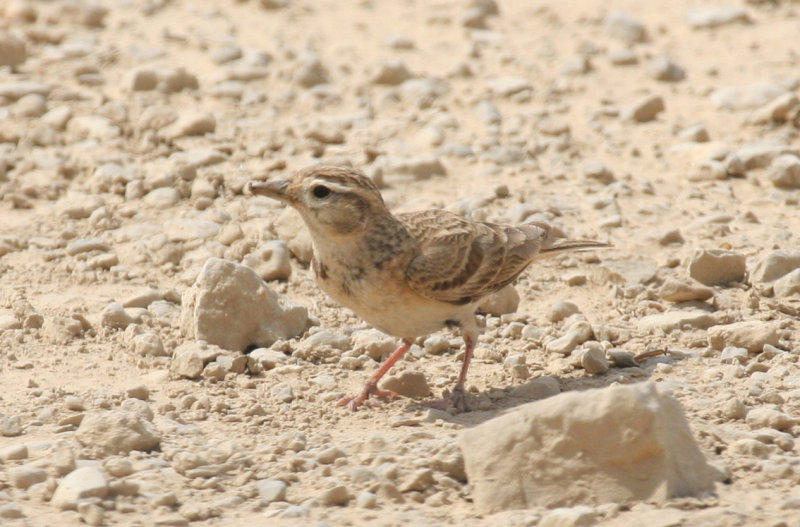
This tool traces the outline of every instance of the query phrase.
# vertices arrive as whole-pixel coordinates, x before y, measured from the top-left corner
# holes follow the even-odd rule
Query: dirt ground
[[[753,279],[757,264],[776,250],[798,251],[800,182],[799,137],[800,46],[797,2],[497,1],[471,1],[141,0],[92,2],[0,0],[0,509],[2,525],[536,525],[548,511],[536,508],[482,517],[473,506],[455,440],[459,432],[529,401],[513,390],[534,378],[554,376],[562,392],[650,380],[671,386],[705,455],[729,477],[712,496],[657,503],[602,504],[594,508],[594,522],[612,525],[800,526],[800,365],[800,287],[783,289]],[[315,162],[356,165],[380,182],[385,200],[394,212],[443,207],[482,221],[549,220],[569,237],[608,240],[613,249],[560,256],[532,265],[515,284],[521,299],[515,315],[488,316],[469,380],[475,411],[457,415],[431,410],[424,403],[452,386],[458,373],[460,339],[444,330],[448,344],[432,353],[422,340],[395,369],[422,372],[434,394],[426,398],[402,398],[353,413],[334,405],[342,395],[355,391],[378,362],[355,355],[350,337],[367,326],[319,291],[291,233],[294,220],[278,204],[243,193],[247,180],[278,178]],[[182,378],[170,370],[172,351],[190,341],[180,328],[181,296],[211,256],[242,262],[263,243],[283,237],[293,251],[289,278],[268,281],[271,288],[308,309],[318,326],[273,347],[285,355],[272,370]],[[641,356],[638,365],[589,374],[572,355],[545,349],[575,317],[557,321],[552,306],[570,301],[590,323],[601,348]],[[85,415],[122,410],[139,412],[161,438],[156,449],[109,454],[75,433]],[[687,281],[696,251],[726,249],[746,259],[747,271],[677,305],[661,289],[669,279]],[[51,500],[66,472],[76,467],[102,468],[108,484],[74,510]],[[708,326],[744,322],[769,329],[772,344],[727,355],[710,342]],[[659,315],[700,311],[713,321],[688,317],[670,329]],[[329,330],[321,353],[310,353],[302,343],[321,330]],[[142,347],[141,333],[152,335],[164,349]],[[523,353],[524,374],[506,359]],[[775,419],[757,420],[755,409],[770,409]]]

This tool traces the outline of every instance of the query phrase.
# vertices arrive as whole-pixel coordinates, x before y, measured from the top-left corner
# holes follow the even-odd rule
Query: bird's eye
[[[318,185],[312,188],[312,193],[316,198],[321,199],[325,198],[331,194],[331,190],[327,187],[323,185]]]

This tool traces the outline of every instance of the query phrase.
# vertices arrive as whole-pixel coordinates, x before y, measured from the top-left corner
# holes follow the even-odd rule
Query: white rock
[[[320,496],[320,500],[323,505],[330,506],[342,506],[347,504],[349,500],[349,493],[347,489],[344,485],[337,485],[324,491]]]
[[[105,205],[103,198],[95,195],[89,195],[75,192],[69,193],[56,202],[56,211],[62,215],[72,219],[82,219],[89,218],[92,213],[97,209]]]
[[[775,281],[773,288],[774,294],[779,297],[785,297],[800,294],[800,269],[796,269]]]
[[[401,60],[393,59],[382,62],[378,69],[372,77],[371,82],[375,84],[392,85],[398,85],[413,77],[413,76]]]
[[[296,211],[290,207],[286,207],[279,215],[275,223],[275,229],[279,238],[286,241],[290,251],[300,263],[308,264],[311,260],[313,256],[312,244],[310,235],[301,218]]]
[[[305,329],[308,318],[306,307],[292,304],[271,290],[251,268],[218,258],[209,258],[193,286],[184,293],[182,301],[181,327],[184,334],[191,339],[202,340],[229,350],[241,351],[252,345],[259,346],[269,346],[279,339],[287,339],[297,336]]]
[[[731,346],[726,346],[722,351],[720,355],[720,362],[728,364],[745,364],[749,359],[749,354],[746,348]]]
[[[697,249],[693,255],[689,265],[689,275],[702,284],[709,286],[741,281],[745,277],[746,267],[746,258],[744,254],[724,250],[710,249]]]
[[[154,104],[149,106],[144,109],[139,117],[136,125],[138,129],[143,131],[148,130],[159,130],[175,122],[178,118],[178,114],[173,107],[163,106]]]
[[[306,53],[298,63],[298,66],[293,76],[293,81],[300,86],[304,88],[312,88],[318,85],[326,83],[330,80],[327,68],[323,64],[319,56],[313,53]]]
[[[519,93],[533,90],[533,84],[527,78],[521,77],[508,76],[506,77],[492,78],[487,83],[488,87],[493,94],[502,97],[508,97]]]
[[[748,411],[745,420],[746,424],[752,429],[770,428],[783,431],[788,430],[798,423],[797,419],[785,413],[769,408],[762,407],[752,409]]]
[[[105,512],[103,508],[96,504],[86,501],[80,501],[77,505],[77,509],[80,516],[84,523],[88,525],[95,526],[103,525],[105,518]]]
[[[87,413],[84,417],[75,433],[75,437],[82,445],[98,449],[106,455],[125,453],[135,450],[148,451],[158,446],[160,437],[152,425],[135,414],[128,412],[115,410],[101,413]]]
[[[602,162],[594,160],[587,160],[582,163],[582,172],[587,179],[593,179],[607,185],[613,182],[615,179],[613,172]]]
[[[68,243],[65,252],[69,255],[73,256],[84,252],[99,251],[109,251],[111,248],[107,242],[101,238],[79,238],[81,239],[74,240]]]
[[[48,111],[41,117],[41,121],[51,126],[56,130],[61,131],[65,129],[69,120],[72,116],[72,110],[69,106],[63,105],[65,106],[58,106]]]
[[[62,479],[53,496],[51,503],[58,508],[62,510],[71,509],[76,509],[79,500],[90,498],[103,498],[108,494],[109,490],[107,478],[101,469],[94,467],[81,467],[69,473]]]
[[[69,21],[91,27],[102,27],[109,9],[102,4],[88,1],[72,0],[67,0],[59,3],[60,13],[59,20],[64,21]]]
[[[666,57],[658,57],[649,61],[646,66],[647,72],[650,77],[656,80],[668,82],[676,82],[684,79],[686,76],[685,70],[678,64]]]
[[[147,91],[156,89],[158,82],[158,76],[156,71],[149,67],[137,67],[127,72],[127,80],[126,82],[132,91]]]
[[[618,66],[625,66],[638,64],[639,60],[635,52],[629,49],[612,49],[606,54],[611,64]]]
[[[765,345],[777,346],[779,342],[778,327],[773,323],[756,320],[750,320],[730,324],[713,326],[708,329],[708,339],[710,344],[714,349],[721,350],[727,346],[731,346],[744,348],[753,353],[761,352]]]
[[[256,482],[256,486],[259,492],[259,497],[268,504],[277,501],[284,501],[286,496],[286,491],[288,486],[284,481],[272,479],[268,479],[264,480],[260,480]]]
[[[101,313],[101,325],[108,328],[115,329],[124,329],[135,321],[133,317],[126,312],[122,305],[116,302],[112,302],[105,307]]]
[[[767,177],[774,186],[787,189],[795,189],[800,188],[800,157],[790,154],[784,154],[773,159],[769,166]]]
[[[411,176],[417,180],[424,180],[439,175],[445,175],[447,172],[440,160],[434,156],[421,156],[417,157],[400,157],[384,158],[383,170],[386,175],[406,175]]]
[[[748,119],[748,123],[757,124],[782,123],[789,119],[791,113],[796,107],[800,106],[800,97],[791,92],[787,92],[782,95],[777,96],[771,101],[754,111]]]
[[[477,510],[484,514],[515,508],[556,507],[637,500],[661,502],[677,496],[698,496],[713,491],[716,472],[707,463],[696,443],[678,402],[661,392],[650,382],[631,386],[620,386],[564,394],[522,406],[518,410],[465,430],[458,439]]]
[[[22,489],[26,489],[35,484],[43,482],[47,479],[47,473],[44,469],[30,465],[23,465],[9,468],[7,473],[9,481],[15,488]]]
[[[765,140],[750,144],[739,149],[736,153],[740,160],[746,170],[768,167],[777,157],[789,154],[800,157],[800,150],[795,146],[780,141],[772,140]]]
[[[716,108],[732,110],[754,109],[769,103],[786,92],[784,88],[778,85],[766,82],[760,82],[749,85],[726,87],[714,91],[710,96],[712,102]]]
[[[171,371],[176,375],[192,379],[198,378],[202,373],[207,364],[216,359],[223,351],[220,347],[202,342],[186,342],[177,347],[174,351],[170,367]]]
[[[589,527],[595,525],[598,519],[596,511],[591,507],[579,505],[575,507],[564,507],[553,509],[545,513],[537,525],[537,527]]]
[[[398,374],[386,376],[381,383],[381,388],[392,391],[402,396],[411,397],[423,397],[430,395],[431,391],[424,373],[420,371],[411,371],[407,370]]]
[[[287,362],[288,357],[283,352],[266,348],[258,348],[247,354],[247,368],[253,373],[259,373],[264,370],[270,370],[276,367],[276,365]]]
[[[638,122],[647,122],[655,119],[658,114],[665,110],[665,106],[663,98],[657,95],[651,95],[636,102],[623,110],[620,114],[621,119]]]
[[[510,284],[502,289],[484,298],[479,306],[480,310],[491,315],[498,316],[516,312],[520,302],[520,296],[513,284]]]
[[[607,372],[610,366],[603,350],[599,348],[591,348],[582,352],[580,356],[580,363],[582,368],[591,374],[602,374]]]
[[[287,280],[291,274],[291,268],[288,245],[284,240],[272,240],[265,243],[246,256],[242,263],[251,268],[265,281],[280,280]]]
[[[558,302],[550,307],[547,312],[547,319],[552,322],[558,322],[572,315],[580,312],[578,306],[571,302]]]
[[[17,504],[12,502],[13,503],[7,503],[1,506],[0,507],[0,518],[9,520],[16,519],[24,518],[25,515],[21,507]]]
[[[351,336],[352,348],[355,353],[359,354],[364,354],[376,361],[380,362],[391,354],[398,346],[397,340],[375,329],[366,330],[354,332]],[[445,343],[445,351],[449,346],[449,342],[443,339]],[[427,344],[425,348],[428,352]]]
[[[749,18],[746,11],[742,8],[735,6],[703,6],[699,7],[694,7],[688,10],[686,16],[687,21],[691,27],[696,29],[707,28],[713,28],[738,22],[743,23],[749,22]]]
[[[26,445],[22,444],[17,444],[8,446],[0,450],[0,461],[11,461],[24,459],[28,457],[28,449]]]
[[[548,352],[566,355],[570,354],[577,346],[592,338],[593,332],[590,324],[585,321],[579,321],[567,328],[567,332],[562,336],[548,342],[544,347]]]
[[[47,106],[47,102],[45,97],[39,94],[29,94],[19,99],[15,104],[13,108],[14,115],[25,117],[34,118],[39,117],[45,114]]]
[[[214,132],[216,128],[216,119],[212,114],[205,112],[190,112],[180,116],[173,124],[159,131],[160,135],[167,139],[174,139],[191,136],[199,136]]]
[[[637,328],[645,333],[649,333],[657,329],[665,332],[669,332],[676,329],[690,328],[705,329],[717,323],[717,319],[710,313],[702,310],[680,310],[676,311],[668,311],[663,313],[645,316],[638,321]]]
[[[561,393],[559,380],[552,376],[543,376],[531,380],[523,384],[513,387],[511,393],[514,397],[518,397],[526,399],[530,401],[538,400],[554,396]]]
[[[658,295],[663,299],[671,302],[702,301],[709,299],[714,295],[713,289],[702,285],[696,282],[669,277],[664,282],[659,290]]]
[[[146,194],[143,199],[145,203],[155,208],[164,209],[174,206],[180,201],[181,197],[180,193],[176,188],[170,187],[163,187],[154,189]]]
[[[133,398],[126,398],[120,405],[120,410],[132,413],[140,417],[146,421],[152,421],[154,417],[154,413],[150,407],[145,401]]]
[[[165,351],[163,343],[161,339],[157,334],[150,332],[145,332],[133,337],[132,342],[133,349],[136,354],[142,356],[154,356],[152,357],[168,356],[169,354]]]
[[[35,93],[47,96],[51,90],[51,86],[43,83],[28,81],[19,81],[17,82],[6,82],[0,83],[0,97],[13,101],[15,101],[31,93]]]
[[[682,130],[678,135],[679,138],[683,140],[699,143],[705,143],[710,141],[710,136],[706,127],[702,124],[698,124]]]
[[[377,497],[374,493],[366,491],[361,491],[356,498],[356,506],[360,508],[372,509],[377,506]]]
[[[497,108],[491,100],[485,99],[475,104],[474,109],[477,116],[485,125],[496,125],[502,123],[502,116]]]
[[[605,17],[605,29],[608,34],[613,37],[621,40],[627,44],[631,44],[647,41],[647,32],[643,23],[624,12],[616,11],[612,11]]]
[[[24,63],[27,57],[25,41],[6,31],[0,31],[0,66],[9,66],[13,67]]]
[[[72,132],[80,139],[93,139],[101,142],[115,139],[121,135],[121,129],[109,119],[105,117],[97,115],[83,115],[74,117],[68,122],[68,131]]]

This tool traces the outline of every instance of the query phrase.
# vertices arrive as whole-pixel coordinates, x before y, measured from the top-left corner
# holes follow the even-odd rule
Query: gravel
[[[524,3],[469,0],[456,6],[379,2],[304,4],[282,0],[221,3],[51,1],[6,0],[0,7],[0,373],[0,522],[181,525],[219,523],[434,525],[455,517],[462,525],[792,524],[796,517],[797,346],[800,274],[796,228],[799,95],[793,56],[798,17],[790,2],[695,5],[685,0],[670,6],[574,3],[532,9]],[[329,299],[313,281],[311,240],[301,218],[290,207],[246,193],[247,181],[280,179],[315,162],[357,166],[372,177],[393,213],[441,207],[473,219],[498,223],[549,222],[554,236],[609,241],[612,248],[543,257],[481,306],[481,334],[467,382],[472,412],[452,415],[427,406],[453,387],[464,351],[456,328],[418,339],[386,379],[406,395],[352,412],[339,406],[400,344]],[[562,501],[484,515],[481,483],[464,466],[478,448],[461,449],[457,437],[536,402],[575,397],[560,419],[596,400],[593,389],[640,388],[649,378],[678,400],[699,449],[725,485],[715,485],[715,498],[616,498],[592,503],[589,489],[564,473],[571,465],[544,448],[532,451],[550,464],[525,473],[533,479],[521,495],[533,496],[552,481]],[[634,407],[616,403],[583,453],[609,439],[618,467],[633,460],[616,435],[646,422]],[[523,466],[503,447],[494,465]],[[518,419],[490,435],[493,441],[522,422]],[[501,478],[506,491],[523,478]],[[562,446],[588,435],[571,433]],[[387,290],[386,309],[398,297]],[[568,503],[576,487],[585,494]]]

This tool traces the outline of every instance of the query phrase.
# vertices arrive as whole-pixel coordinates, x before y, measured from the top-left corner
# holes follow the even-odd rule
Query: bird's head
[[[299,212],[314,235],[331,236],[351,234],[366,226],[369,217],[374,214],[384,212],[386,208],[380,193],[373,181],[357,169],[337,166],[313,166],[299,170],[287,180],[275,180],[264,182],[250,182],[249,187],[252,194],[267,196],[292,206]]]

